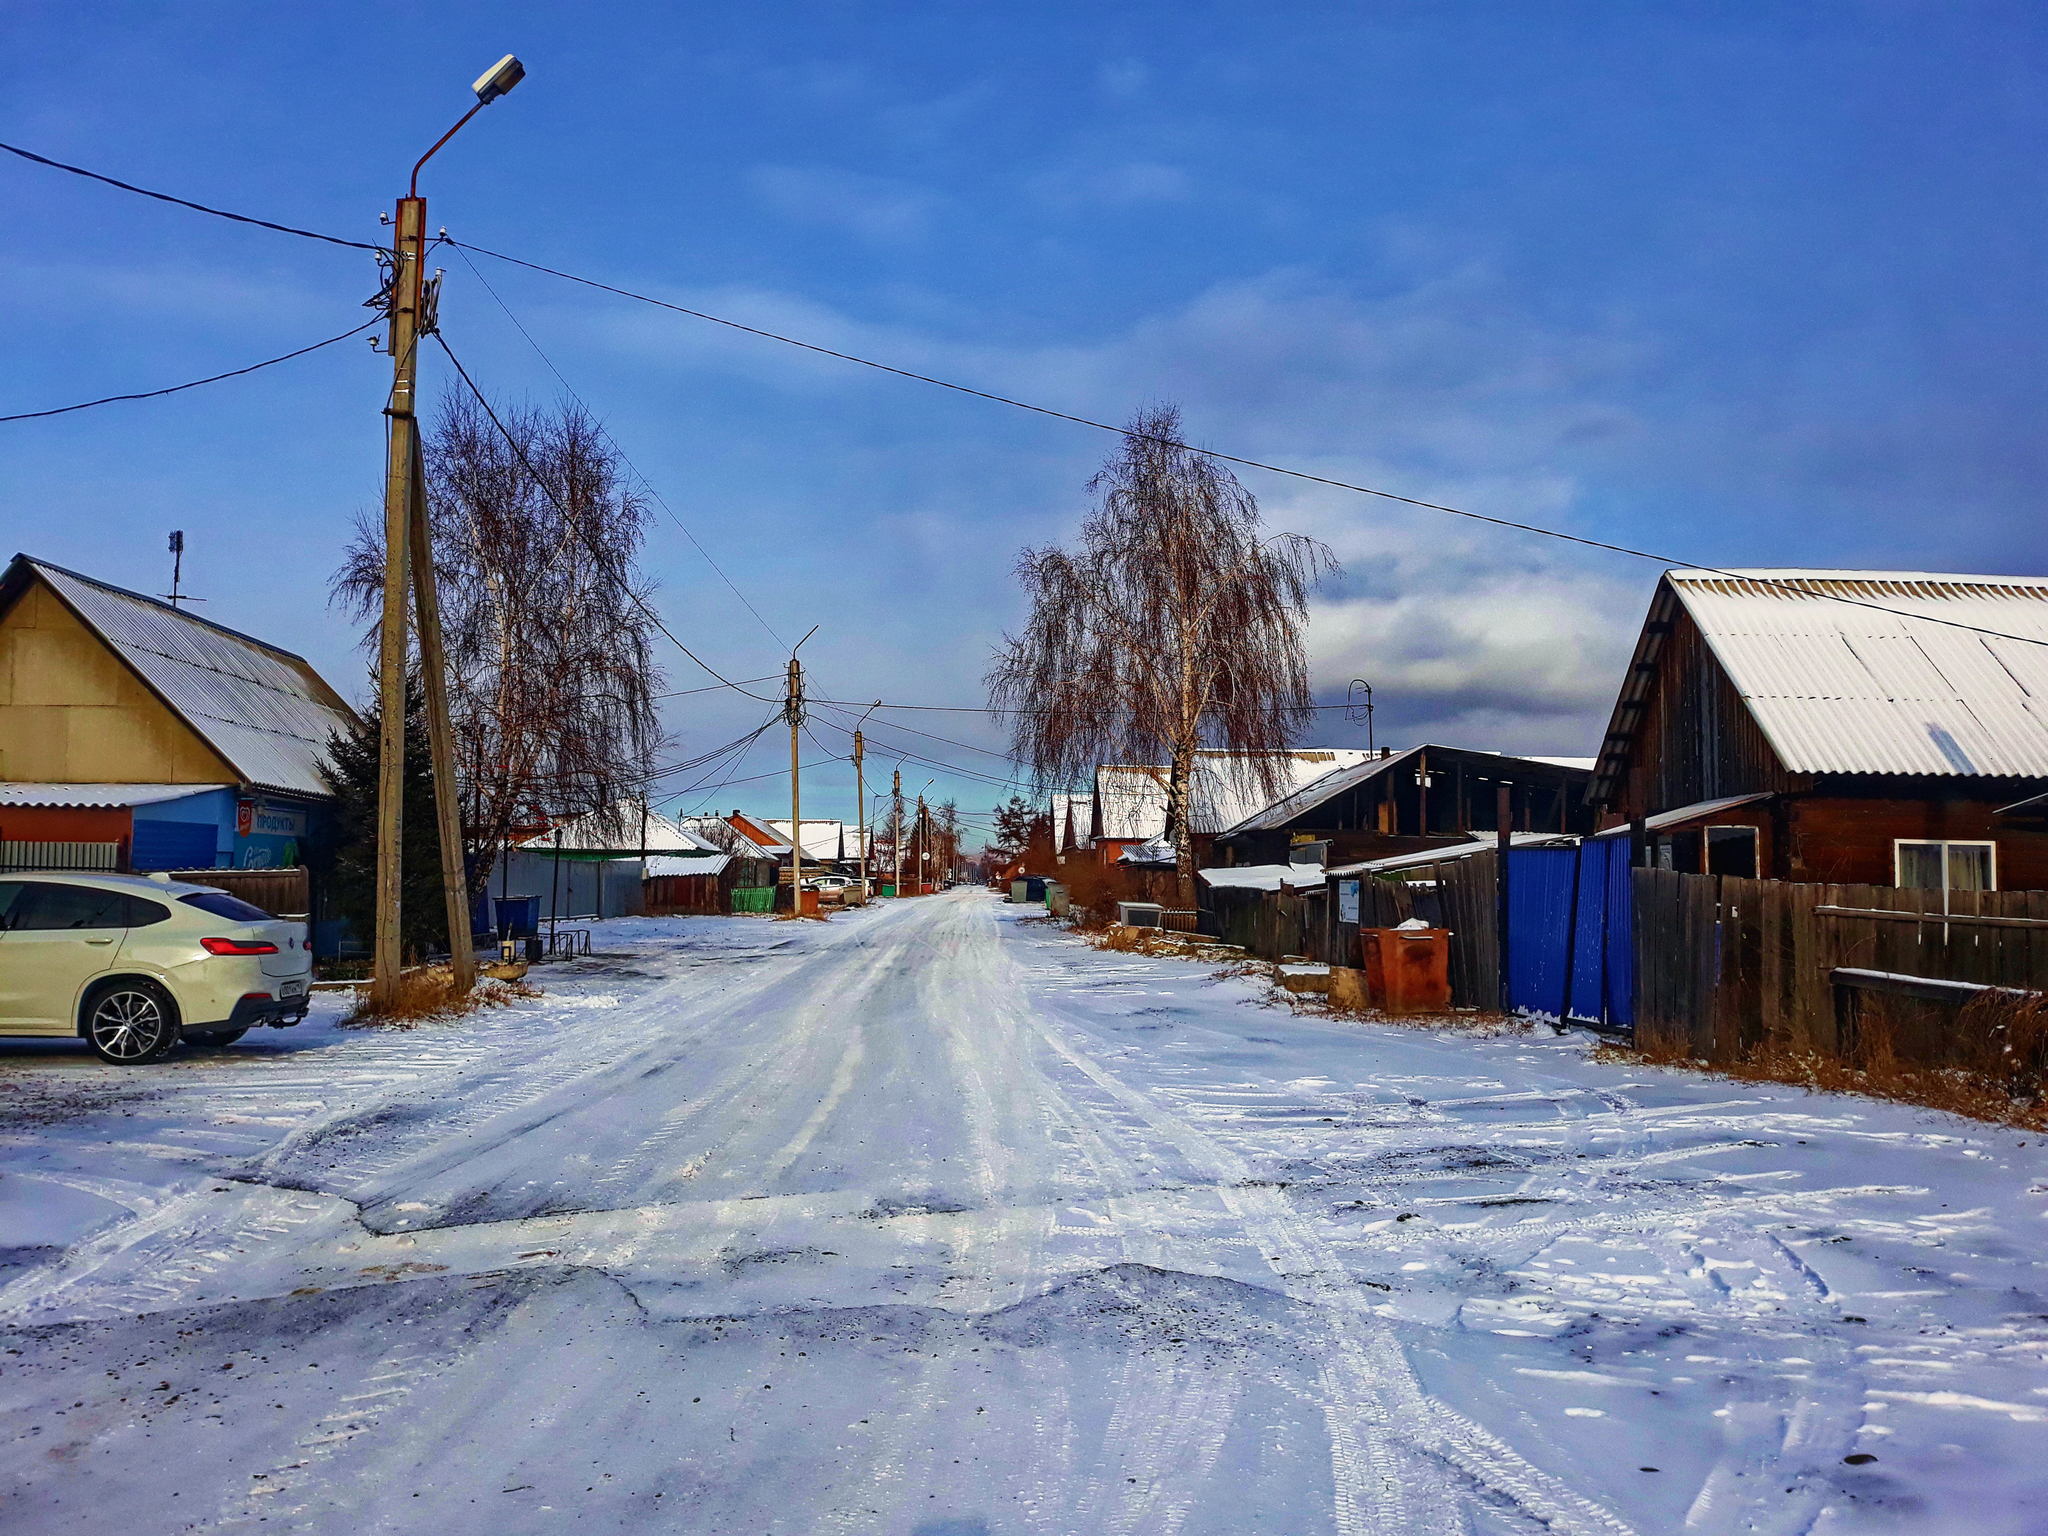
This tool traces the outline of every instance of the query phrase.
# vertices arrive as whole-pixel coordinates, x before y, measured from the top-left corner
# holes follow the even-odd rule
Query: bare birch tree
[[[1183,444],[1178,409],[1160,404],[1135,413],[1118,452],[1088,484],[1096,503],[1072,551],[1051,545],[1022,551],[1016,570],[1032,608],[1022,636],[1006,636],[987,679],[991,703],[1010,724],[1013,757],[1048,788],[1090,780],[1099,763],[1167,764],[1167,828],[1176,848],[1181,903],[1194,906],[1193,795],[1198,749],[1219,748],[1232,753],[1216,771],[1275,798],[1289,786],[1279,758],[1311,715],[1303,632],[1309,590],[1337,565],[1325,544],[1288,532],[1264,538],[1256,500],[1227,469]]]
[[[466,856],[472,891],[480,890],[496,851],[514,831],[594,812],[619,837],[639,836],[616,812],[620,801],[644,798],[649,767],[662,739],[654,698],[662,677],[653,655],[654,624],[640,605],[653,589],[635,569],[648,515],[643,499],[624,482],[618,456],[596,421],[576,405],[549,412],[498,407],[503,434],[471,396],[446,397],[425,443],[429,521],[439,587]],[[332,582],[335,601],[361,618],[381,602],[384,557],[382,520],[364,516]]]

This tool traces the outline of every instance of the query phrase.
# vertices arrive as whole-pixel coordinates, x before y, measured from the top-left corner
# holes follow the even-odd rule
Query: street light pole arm
[[[466,114],[425,153],[415,165],[412,175],[409,196],[417,199],[417,180],[421,169],[430,158],[444,145],[479,111],[489,102],[480,99]]]

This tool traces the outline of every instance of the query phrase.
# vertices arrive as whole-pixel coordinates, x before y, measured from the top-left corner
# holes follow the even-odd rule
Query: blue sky
[[[429,222],[466,239],[961,382],[1116,421],[1143,400],[1177,400],[1200,443],[1706,563],[2038,572],[2044,565],[2044,24],[2038,7],[1957,5],[761,6],[64,6],[15,3],[0,13],[0,139],[203,201],[370,240],[418,154],[466,107],[468,81],[508,49],[530,72],[428,168]],[[779,673],[784,642],[821,624],[805,652],[827,697],[976,705],[989,650],[1021,614],[1010,572],[1019,546],[1070,536],[1109,439],[486,263],[484,276],[768,622],[757,622],[660,511],[647,554],[671,628],[732,677]],[[345,692],[360,693],[364,663],[323,589],[354,514],[378,500],[385,362],[355,341],[256,377],[162,400],[1,427],[0,518],[8,544],[117,582],[163,591],[169,528],[188,531],[187,579],[211,616],[307,653]],[[1376,686],[1379,740],[1590,753],[1658,568],[1247,472],[1271,522],[1329,540],[1346,568],[1319,596],[1309,638],[1323,698],[1360,676]],[[0,414],[174,382],[272,355],[352,325],[374,281],[367,256],[208,220],[6,158],[0,169]],[[459,259],[447,258],[446,334],[492,393],[546,402],[561,386]],[[873,731],[878,771],[887,744],[1002,778],[996,734],[976,715],[900,716]],[[767,708],[725,693],[671,701],[680,758],[751,730]],[[850,773],[823,770],[805,804],[850,815]],[[786,778],[723,788],[711,803],[770,810]],[[996,787],[944,771],[935,790],[981,809]],[[1333,714],[1314,734],[1341,746],[1363,735]],[[787,762],[765,739],[739,777]],[[707,681],[671,653],[669,688]]]

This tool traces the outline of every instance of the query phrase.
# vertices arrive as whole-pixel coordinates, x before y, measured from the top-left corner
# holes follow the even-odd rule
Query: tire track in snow
[[[1277,1189],[1243,1187],[1251,1173],[1241,1159],[1110,1072],[1063,1035],[1040,1023],[1037,1031],[1054,1052],[1212,1177],[1269,1255],[1279,1254],[1278,1273],[1288,1294],[1323,1309],[1333,1325],[1325,1344],[1337,1526],[1344,1536],[1417,1536],[1467,1528],[1454,1489],[1429,1463],[1429,1457],[1448,1463],[1559,1532],[1623,1536],[1633,1529],[1610,1512],[1532,1465],[1497,1438],[1425,1396],[1391,1332],[1372,1312],[1332,1251]]]

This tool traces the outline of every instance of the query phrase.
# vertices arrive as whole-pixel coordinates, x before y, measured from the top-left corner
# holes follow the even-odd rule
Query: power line
[[[1783,589],[1808,596],[2030,645],[2048,645],[2048,640],[2011,634],[1936,616],[1913,613],[1836,593],[1811,591],[1792,583],[1700,564],[1669,555],[1432,502],[1148,434],[953,382],[802,340],[452,239],[449,243],[521,267],[790,346],[1034,414],[1204,456],[1214,460],[1581,546],[1662,564]]]
[[[610,430],[592,413],[601,431],[619,452],[620,456],[664,511],[779,647],[787,649],[786,643],[673,510],[645,474],[639,470]],[[588,412],[589,407],[494,288],[488,283],[460,243],[451,239],[445,242],[455,248],[475,277],[569,394]]]
[[[758,702],[773,704],[778,701],[748,692],[746,688],[726,678],[680,641],[646,602],[623,579],[608,570],[603,556],[590,542],[576,519],[564,508],[552,489],[533,467],[521,446],[496,415],[495,411],[441,335],[437,330],[434,335],[460,376],[533,479],[552,503],[601,570],[605,570],[634,604],[685,656],[726,687]]]
[[[213,207],[131,184],[106,175],[52,159],[10,144],[0,143],[0,149],[36,163],[100,182],[142,196],[236,222],[345,247],[382,253],[384,247],[289,226]]]
[[[106,397],[57,408],[0,416],[0,423],[46,418],[108,404],[155,398],[246,375],[304,355],[347,339],[384,322],[383,316],[379,316],[343,333],[273,358],[224,373],[155,390]]]

